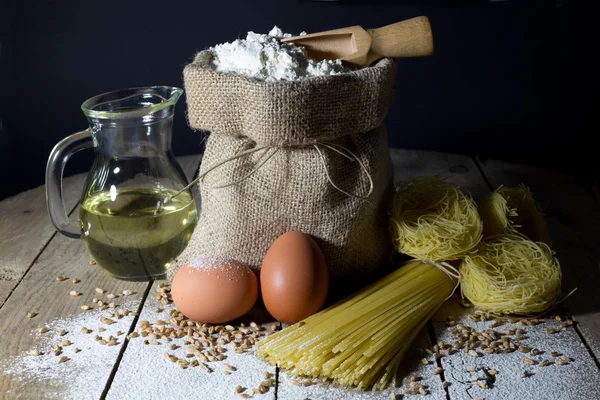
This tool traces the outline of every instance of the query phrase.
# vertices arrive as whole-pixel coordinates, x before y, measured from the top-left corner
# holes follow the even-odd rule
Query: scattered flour
[[[197,367],[182,369],[175,363],[163,359],[165,352],[180,358],[185,358],[186,351],[185,338],[175,339],[167,344],[153,345],[144,345],[142,336],[130,341],[106,398],[110,400],[169,399],[240,400],[240,395],[233,390],[239,385],[246,390],[242,393],[251,394],[251,389],[256,387],[265,379],[264,372],[270,372],[275,378],[275,367],[260,358],[253,355],[254,347],[244,353],[234,353],[230,344],[222,345],[228,349],[225,360],[206,363],[214,372],[208,373]],[[140,321],[168,320],[170,310],[176,309],[173,304],[164,305],[149,296],[140,316]],[[253,396],[254,399],[270,400],[275,398],[275,388],[271,387],[267,393]],[[236,370],[229,375],[224,374],[224,363],[233,366]],[[174,350],[169,348],[172,343],[179,346]],[[157,313],[157,307],[163,310]],[[196,357],[186,359],[191,361]]]
[[[307,58],[303,48],[289,43],[280,43],[279,39],[293,36],[275,26],[268,34],[259,34],[251,31],[247,33],[246,39],[239,39],[229,43],[225,43],[210,47],[204,60],[205,65],[212,68],[216,71],[230,74],[241,75],[268,82],[279,81],[292,81],[313,76],[324,76],[340,74],[350,71],[347,67],[343,66],[340,60],[325,60],[317,62]]]
[[[38,350],[42,354],[38,356],[29,355],[27,352],[4,361],[0,366],[0,379],[8,379],[20,382],[16,390],[3,394],[9,398],[33,398],[31,393],[27,393],[27,383],[39,382],[34,386],[40,388],[39,381],[45,381],[44,399],[99,399],[101,395],[126,336],[135,316],[128,315],[121,318],[110,318],[116,322],[108,326],[99,320],[108,311],[115,311],[111,309],[104,311],[94,309],[68,318],[56,320],[46,325],[50,330],[43,334],[35,330],[30,334],[38,337],[38,345],[30,350]],[[95,335],[101,335],[106,341],[111,334],[117,339],[118,344],[114,346],[101,345],[95,339]],[[138,311],[139,301],[128,301],[117,308],[120,312],[126,308],[132,311]],[[64,347],[59,357],[53,354],[53,345],[62,343],[65,339],[73,343]],[[62,363],[56,363],[61,355],[70,359]],[[84,333],[80,330],[84,327],[90,329],[91,333]],[[61,330],[67,331],[64,335],[60,335]],[[105,332],[100,332],[99,328],[104,328]],[[118,336],[119,330],[125,333]],[[77,347],[80,352],[74,352]]]
[[[471,399],[484,398],[488,400],[521,399],[539,400],[556,399],[567,400],[600,399],[600,373],[589,353],[579,338],[574,327],[561,328],[560,323],[547,317],[537,326],[524,326],[508,323],[494,329],[498,331],[521,328],[525,330],[525,339],[518,342],[524,345],[543,352],[537,355],[525,354],[518,351],[506,354],[486,354],[479,357],[472,357],[461,351],[440,359],[445,373],[445,377],[449,384],[448,389],[451,399]],[[442,306],[433,322],[437,339],[446,343],[453,343],[454,339],[450,332],[454,328],[446,326],[445,315],[455,315],[457,322],[481,331],[492,327],[492,321],[480,322],[469,321],[465,316],[473,311],[456,305],[457,301],[448,301]],[[486,375],[485,370],[496,369],[498,373],[488,389],[479,388],[478,382],[485,382]],[[560,366],[554,364],[555,360],[563,355],[569,358],[568,364]],[[525,365],[522,360],[527,357],[533,359],[536,365]],[[548,328],[558,329],[559,333],[551,334],[545,333]],[[539,364],[544,360],[550,361],[552,365],[544,366]],[[558,355],[553,357],[552,353],[557,351]]]
[[[237,277],[248,268],[245,265],[231,259],[219,256],[200,255],[195,257],[186,264],[194,268],[189,268],[188,272],[191,273],[197,270],[205,273],[209,275],[214,272],[217,275],[223,275],[230,279]]]

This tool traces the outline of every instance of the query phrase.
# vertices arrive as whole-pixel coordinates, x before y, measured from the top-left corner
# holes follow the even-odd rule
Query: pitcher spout
[[[87,117],[92,120],[99,119],[103,120],[148,117],[156,118],[167,117],[173,114],[173,108],[183,93],[181,88],[166,86],[152,86],[150,87],[132,88],[104,93],[93,97],[85,101],[81,106],[82,110]]]
[[[183,92],[181,88],[165,86],[146,87],[125,89],[101,94],[86,100],[81,107],[89,122],[91,132],[98,157],[109,158],[122,158],[168,156],[171,151],[171,142],[173,118],[176,104]]]

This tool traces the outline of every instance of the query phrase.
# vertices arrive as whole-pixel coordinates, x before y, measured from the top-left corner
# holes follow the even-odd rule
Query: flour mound
[[[276,26],[267,34],[260,34],[250,31],[244,39],[238,39],[230,43],[219,44],[208,49],[212,56],[204,59],[205,65],[219,72],[237,75],[241,75],[268,82],[279,81],[292,81],[313,76],[326,76],[340,74],[351,70],[343,66],[340,60],[325,60],[317,62],[307,58],[304,48],[290,43],[280,43],[279,39],[293,36],[284,32]]]

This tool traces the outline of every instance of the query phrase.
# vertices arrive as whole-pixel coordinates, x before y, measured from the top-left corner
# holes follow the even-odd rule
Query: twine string
[[[372,177],[368,170],[360,158],[347,148],[343,146],[338,145],[331,143],[321,142],[320,144],[325,147],[330,149],[352,161],[357,161],[369,182],[369,188],[368,192],[365,197],[359,196],[355,196],[345,192],[347,195],[361,199],[367,199],[372,193],[374,189],[374,185]],[[326,170],[324,159],[322,156],[323,166]],[[333,181],[329,178],[329,182],[333,185]],[[349,154],[343,154],[344,151]],[[339,190],[343,192],[342,190],[336,187]],[[335,148],[338,147],[338,149]]]
[[[220,185],[211,186],[211,188],[217,189],[229,187],[237,184],[247,179],[255,173],[275,155],[282,148],[277,147],[269,154],[268,150],[271,148],[267,148],[263,154],[259,159],[260,162],[248,173],[242,177],[229,183]],[[215,168],[211,168],[203,173],[200,177],[202,181],[208,173]],[[264,157],[264,160],[260,160]],[[267,157],[263,156],[267,155]]]
[[[216,189],[229,187],[240,183],[247,179],[258,171],[283,148],[298,147],[313,147],[319,155],[320,161],[328,181],[335,189],[350,197],[365,200],[371,195],[374,189],[374,185],[372,177],[365,165],[360,158],[346,147],[332,143],[315,140],[308,142],[296,144],[289,144],[285,143],[265,145],[246,150],[224,159],[211,166],[182,189],[176,193],[165,198],[161,205],[167,204],[175,197],[187,190],[199,181],[203,182],[206,176],[211,172],[231,162],[258,152],[263,151],[265,152],[259,157],[258,162],[245,176],[228,183],[220,184],[210,187]],[[324,153],[320,147],[330,150],[353,162],[358,162],[362,171],[368,179],[369,187],[367,194],[363,196],[347,192],[336,185],[329,173]],[[272,148],[274,150],[269,152]]]
[[[432,261],[426,260],[420,260],[426,263],[432,264],[446,274],[452,281],[457,281],[453,289],[450,293],[445,300],[449,300],[455,292],[459,286],[462,276],[458,268],[457,268],[445,261],[441,262]]]

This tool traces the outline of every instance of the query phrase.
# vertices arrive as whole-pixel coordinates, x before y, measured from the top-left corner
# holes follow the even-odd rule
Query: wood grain
[[[419,16],[375,29],[366,30],[359,25],[282,39],[282,42],[291,42],[299,46],[303,46],[307,53],[308,57],[318,61],[326,59],[334,60],[340,59],[355,66],[366,66],[384,57],[398,58],[403,57],[420,57],[432,55],[434,48],[433,37],[429,20],[426,16]]]
[[[58,235],[52,239],[0,310],[0,391],[6,399],[19,398],[90,398],[97,399],[101,396],[124,342],[122,337],[118,337],[118,345],[109,347],[97,344],[81,346],[82,352],[76,354],[72,352],[78,341],[84,342],[80,332],[83,323],[95,326],[103,325],[99,322],[103,314],[92,302],[93,297],[109,302],[105,295],[110,293],[118,294],[126,290],[134,291],[132,295],[113,300],[120,311],[125,307],[136,312],[148,286],[148,282],[124,282],[112,278],[95,265],[89,265],[90,258],[83,242]],[[65,348],[63,353],[72,359],[62,364],[59,375],[43,372],[46,365],[55,365],[55,357],[51,352],[51,347],[65,338],[57,336],[55,325],[65,325],[65,320],[68,325],[68,337],[74,344]],[[135,317],[127,316],[114,325],[106,325],[106,332],[100,334],[106,338],[110,334],[117,337],[117,328],[127,333]],[[192,176],[198,165],[199,156],[190,156],[181,159],[180,163],[188,176]],[[43,352],[42,356],[26,356],[26,352],[35,348]],[[94,352],[95,357],[86,357],[87,364],[82,366],[77,357],[83,358],[86,353]],[[51,330],[43,335],[35,331],[42,326],[49,326]],[[55,278],[60,275],[68,276],[69,280],[58,282]],[[94,310],[82,311],[81,305],[92,305]],[[80,292],[81,296],[70,296],[71,289]],[[37,312],[35,318],[27,318],[27,312]],[[96,293],[96,288],[105,289],[105,294]],[[71,282],[72,277],[81,281],[75,284]],[[45,371],[57,371],[54,367]],[[87,314],[86,322],[81,320]],[[100,333],[94,329],[93,335]]]
[[[28,270],[35,258],[52,237],[56,231],[48,215],[45,199],[45,185],[6,199],[0,202],[0,308]],[[71,211],[78,202],[85,177],[84,173],[64,179],[63,187],[67,211]]]
[[[577,287],[576,292],[564,302],[578,323],[582,334],[596,357],[600,358],[600,293],[598,289],[598,278],[600,274],[600,208],[595,200],[572,176],[545,168],[537,168],[489,160],[480,162],[483,172],[494,188],[500,185],[514,186],[522,183],[529,187],[545,215],[554,250],[563,270],[563,285],[565,293]]]
[[[487,194],[489,190],[476,165],[470,157],[464,155],[421,151],[392,149],[391,156],[394,167],[394,174],[396,183],[417,177],[430,176],[436,175],[446,179],[459,185],[467,193],[471,195],[477,201]]]
[[[433,35],[429,19],[425,16],[419,16],[408,20],[402,21],[382,27],[374,29],[368,31],[372,38],[372,42],[368,59],[371,63],[380,57],[418,57],[431,56],[434,51]]]
[[[237,398],[234,389],[238,384],[247,389],[244,393],[250,393],[251,389],[257,387],[264,378],[265,370],[276,377],[276,368],[259,359],[248,354],[237,354],[229,351],[226,360],[208,364],[214,372],[207,373],[197,368],[181,369],[175,364],[165,360],[162,355],[167,352],[179,357],[184,357],[183,347],[171,351],[166,344],[155,346],[143,344],[143,338],[131,338],[127,344],[113,378],[107,382],[106,398],[115,400],[136,399],[141,397],[154,398],[191,398],[214,399]],[[175,309],[174,305],[163,305],[155,297],[155,293],[161,282],[157,281],[153,285],[149,296],[143,305],[139,321],[155,321],[159,319],[169,320],[168,311]],[[237,321],[232,321],[231,325],[238,326],[243,323],[247,326],[253,321],[268,329],[274,324],[280,325],[264,308],[259,302],[251,311]],[[225,362],[239,369],[230,375],[223,375],[222,367]],[[274,399],[276,390],[273,386],[268,392],[260,397],[266,399]],[[137,375],[150,376],[157,374],[157,368],[161,370],[159,379],[139,379]],[[199,208],[201,201],[196,201]]]
[[[81,305],[92,305],[92,298],[98,298],[108,302],[107,297],[97,294],[94,288],[102,288],[109,293],[118,294],[130,289],[136,294],[128,297],[128,309],[136,311],[148,284],[147,282],[128,282],[118,281],[108,275],[97,266],[89,264],[90,258],[82,240],[71,239],[61,235],[54,238],[0,311],[0,335],[2,339],[2,349],[0,361],[1,369],[6,370],[9,365],[19,363],[24,353],[31,349],[40,349],[45,355],[39,358],[41,369],[48,358],[52,358],[50,346],[62,340],[53,329],[45,335],[37,334],[34,330],[46,325],[52,326],[62,320],[72,318],[69,331],[79,333],[82,327],[91,324],[78,321],[86,313],[94,315],[98,321],[102,314],[95,305],[93,311],[81,311]],[[120,346],[108,347],[99,345],[95,347],[88,347],[78,354],[68,354],[74,362],[65,363],[64,376],[68,376],[70,381],[68,385],[60,379],[36,379],[25,374],[3,376],[0,380],[0,392],[9,394],[17,394],[30,398],[42,398],[44,393],[50,389],[58,394],[64,389],[64,398],[68,398],[78,392],[87,394],[92,398],[99,398],[110,373],[112,366],[118,355]],[[94,369],[94,378],[90,383],[85,375],[85,369],[74,358],[85,356],[84,352],[95,352],[97,356],[88,367]],[[54,279],[60,275],[80,279],[81,283],[73,284],[70,279],[59,283]],[[30,310],[39,314],[35,317],[30,319],[25,316]],[[116,330],[106,325],[107,333],[116,336]],[[81,292],[81,296],[74,297],[69,294],[72,289]],[[78,347],[78,338],[72,336],[68,338]],[[122,299],[118,299],[117,304],[122,304]],[[100,371],[106,372],[101,376]]]

